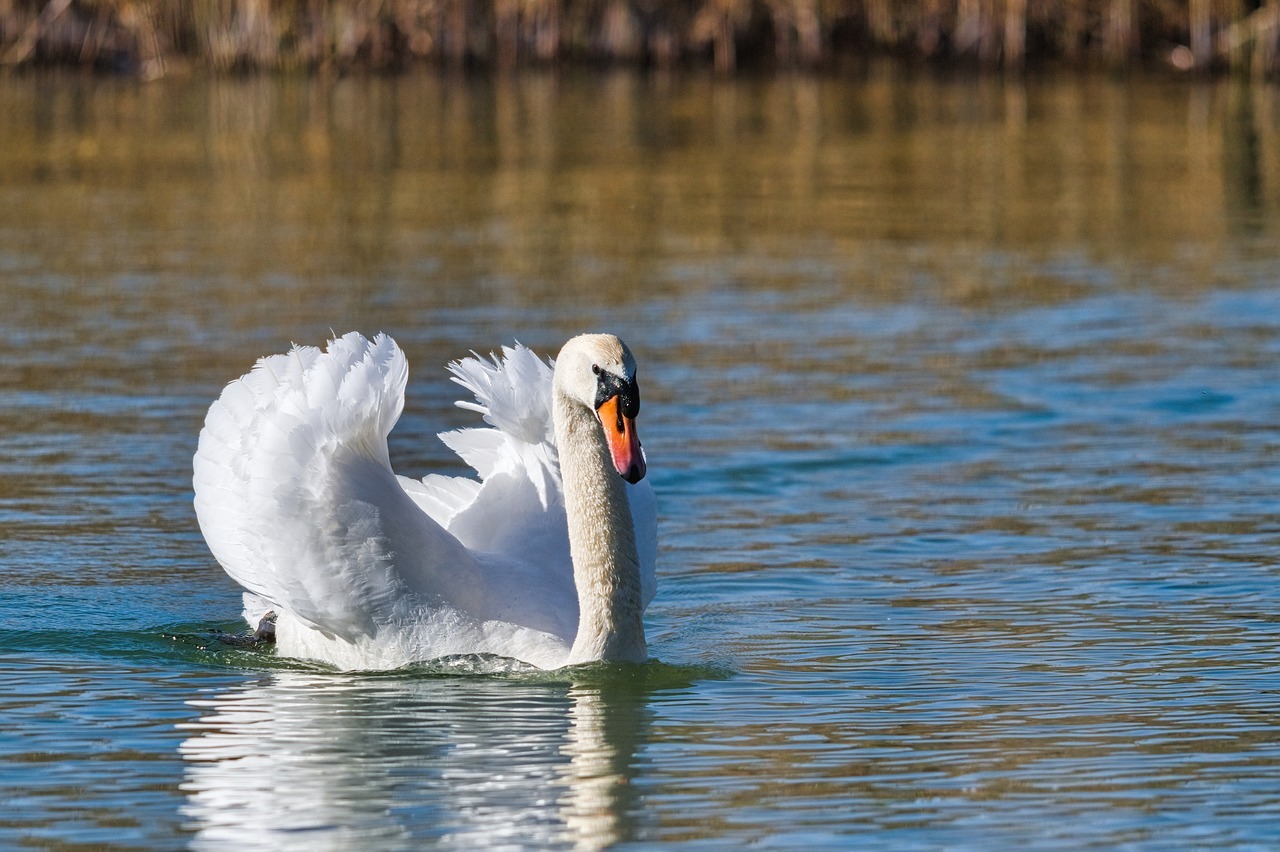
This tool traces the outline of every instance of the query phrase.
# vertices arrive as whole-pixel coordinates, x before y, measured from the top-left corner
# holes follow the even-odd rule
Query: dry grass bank
[[[1280,0],[788,0],[0,0],[0,64],[70,64],[156,76],[186,63],[218,69],[333,68],[396,69],[419,63],[494,66],[560,62],[633,63],[657,66],[710,65],[726,73],[745,66],[822,67],[848,58],[886,52],[927,60],[1015,70],[1035,61],[1119,67],[1138,61],[1167,63],[1186,69],[1233,69],[1266,76],[1280,70]]]

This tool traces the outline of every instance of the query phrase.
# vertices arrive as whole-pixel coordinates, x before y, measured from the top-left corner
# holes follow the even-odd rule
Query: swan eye
[[[593,374],[599,376],[601,371],[601,370],[598,364],[592,364],[592,370]]]

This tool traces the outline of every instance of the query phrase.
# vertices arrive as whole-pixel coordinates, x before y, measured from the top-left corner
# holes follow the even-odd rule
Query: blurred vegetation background
[[[1231,70],[1264,76],[1280,71],[1280,0],[824,0],[0,0],[0,61],[3,65],[72,64],[151,77],[194,65],[218,69],[397,69],[419,63],[495,67],[562,62],[656,66],[709,65],[722,72],[761,67],[829,67],[884,53],[926,61],[1016,70],[1037,62],[1122,68],[1133,63],[1164,64],[1183,70]]]

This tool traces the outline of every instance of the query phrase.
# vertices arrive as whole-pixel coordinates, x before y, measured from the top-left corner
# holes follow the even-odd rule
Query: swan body
[[[552,366],[519,344],[489,361],[476,356],[449,365],[454,379],[476,397],[457,405],[481,413],[488,426],[443,433],[439,437],[479,474],[479,479],[433,475],[415,481],[392,472],[386,438],[403,409],[408,363],[393,339],[381,333],[370,340],[354,332],[329,342],[325,351],[305,345],[260,360],[251,372],[228,385],[208,411],[193,464],[196,514],[206,542],[225,571],[245,589],[245,615],[251,625],[273,610],[278,653],[328,663],[343,669],[384,669],[457,654],[493,654],[548,668],[599,660],[644,661],[647,652],[641,615],[656,591],[656,507],[634,425],[639,403],[634,360],[624,343],[610,335],[584,335],[567,342]]]

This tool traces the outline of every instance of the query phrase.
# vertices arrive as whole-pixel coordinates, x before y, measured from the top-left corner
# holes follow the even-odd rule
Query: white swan
[[[552,366],[518,344],[490,362],[473,357],[449,365],[455,380],[477,398],[457,405],[481,413],[491,427],[441,433],[440,438],[478,472],[481,480],[430,475],[419,482],[393,474],[385,439],[402,411],[408,364],[392,338],[351,333],[329,342],[326,351],[304,346],[260,360],[251,372],[228,385],[208,411],[194,460],[195,507],[200,527],[213,554],[230,576],[247,589],[245,616],[252,626],[267,609],[275,610],[278,653],[353,669],[384,669],[455,654],[496,654],[547,669],[591,661],[643,661],[647,655],[642,616],[655,591],[656,509],[635,427],[639,401],[634,358],[623,342],[610,335],[583,335],[567,342]]]

